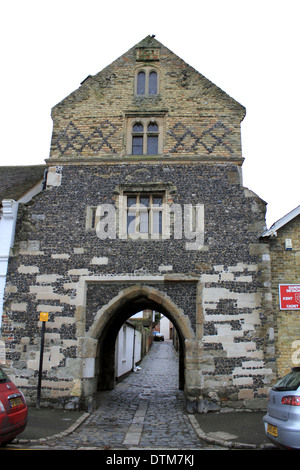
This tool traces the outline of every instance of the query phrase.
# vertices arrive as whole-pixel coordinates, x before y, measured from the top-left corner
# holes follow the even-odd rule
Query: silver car
[[[300,367],[293,367],[291,372],[277,382],[269,393],[268,402],[267,413],[263,418],[266,434],[270,441],[276,445],[283,448],[300,449]]]

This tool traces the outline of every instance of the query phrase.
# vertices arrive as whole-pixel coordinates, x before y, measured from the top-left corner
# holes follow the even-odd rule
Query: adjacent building
[[[116,342],[116,351],[115,356],[116,360],[115,369],[115,375],[116,381],[120,381],[130,373],[136,370],[138,364],[142,358],[142,335],[140,331],[136,329],[135,325],[130,322],[131,321],[126,321],[121,328],[118,334]]]
[[[264,240],[267,240],[270,250],[272,278],[272,291],[274,323],[275,334],[277,375],[281,377],[290,371],[291,367],[300,365],[300,273],[300,205],[276,222],[266,231],[262,235]]]

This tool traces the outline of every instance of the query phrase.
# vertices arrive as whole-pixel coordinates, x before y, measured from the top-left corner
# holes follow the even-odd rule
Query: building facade
[[[269,247],[259,237],[265,229],[265,203],[242,183],[241,123],[245,115],[245,108],[187,64],[153,37],[147,37],[95,76],[88,76],[76,90],[52,109],[53,133],[47,168],[47,187],[19,210],[13,252],[8,266],[2,335],[6,345],[7,364],[13,369],[17,383],[22,386],[29,400],[35,398],[40,342],[39,312],[48,312],[44,359],[42,399],[60,406],[91,407],[97,390],[114,388],[115,379],[115,342],[118,332],[125,321],[137,312],[147,309],[158,311],[171,320],[179,338],[179,388],[184,389],[187,409],[191,412],[203,412],[223,406],[253,408],[265,406],[267,388],[274,378],[274,340]]]
[[[263,238],[267,241],[270,249],[272,278],[272,290],[274,322],[274,330],[276,350],[276,371],[278,377],[282,377],[289,372],[291,368],[300,365],[300,323],[299,319],[300,311],[300,205],[275,223],[263,234]]]

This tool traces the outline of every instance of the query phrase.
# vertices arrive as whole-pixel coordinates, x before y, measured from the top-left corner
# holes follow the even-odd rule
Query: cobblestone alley
[[[184,407],[183,391],[178,390],[178,355],[171,342],[154,342],[150,351],[143,361],[139,372],[130,374],[125,380],[117,385],[114,390],[99,393],[99,408],[91,414],[77,431],[61,439],[47,441],[46,446],[65,449],[95,448],[102,449],[193,449],[201,449],[203,445],[190,422]]]

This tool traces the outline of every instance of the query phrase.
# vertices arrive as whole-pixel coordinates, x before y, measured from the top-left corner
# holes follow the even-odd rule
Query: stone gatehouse
[[[259,408],[265,405],[267,389],[274,378],[274,349],[269,247],[259,238],[265,229],[265,203],[242,183],[241,123],[245,116],[245,108],[208,80],[150,35],[96,75],[87,77],[77,89],[52,109],[53,131],[50,154],[46,161],[47,177],[45,188],[28,202],[19,206],[14,245],[8,264],[2,331],[6,346],[7,361],[28,399],[35,401],[40,347],[40,311],[49,313],[46,332],[41,399],[56,406],[91,407],[97,390],[114,388],[115,339],[123,323],[133,314],[143,309],[152,309],[162,313],[172,321],[179,337],[179,387],[184,390],[187,408],[190,412],[203,412],[225,406],[240,408]]]

